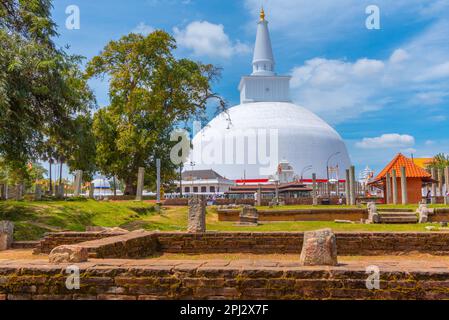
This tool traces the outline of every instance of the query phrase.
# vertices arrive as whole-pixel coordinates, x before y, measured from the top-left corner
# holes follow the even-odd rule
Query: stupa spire
[[[271,76],[275,75],[274,69],[275,63],[273,55],[271,41],[269,32],[268,27],[268,23],[265,19],[265,12],[262,6],[260,14],[260,19],[258,24],[253,60],[253,71],[252,75]]]

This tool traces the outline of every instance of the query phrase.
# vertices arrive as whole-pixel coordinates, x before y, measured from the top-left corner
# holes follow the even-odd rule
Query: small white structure
[[[96,198],[101,197],[110,196],[114,195],[114,192],[108,179],[107,179],[103,177],[99,177],[95,179],[90,183],[94,184],[94,197]],[[116,193],[118,195],[122,195],[123,193],[119,190],[117,188]]]
[[[195,194],[207,194],[211,195],[218,194],[223,194],[228,191],[230,187],[235,185],[235,182],[233,180],[229,180],[223,177],[216,172],[212,170],[192,170],[188,171],[183,171],[182,176],[181,185],[179,181],[175,181],[179,193],[180,185],[182,188],[182,195]]]
[[[293,168],[287,160],[283,159],[279,164],[275,175],[271,177],[271,180],[277,181],[280,183],[284,183],[293,182],[295,177],[295,173]]]

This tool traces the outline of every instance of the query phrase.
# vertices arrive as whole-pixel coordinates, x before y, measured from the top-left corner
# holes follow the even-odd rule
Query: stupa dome
[[[307,109],[291,102],[289,90],[290,76],[278,76],[274,69],[275,64],[268,27],[263,11],[258,26],[253,61],[253,71],[251,75],[243,76],[239,86],[241,103],[218,115],[204,128],[197,133],[192,142],[193,148],[185,167],[192,163],[197,171],[211,169],[229,179],[250,179],[267,178],[275,174],[279,163],[283,160],[288,161],[297,175],[301,175],[303,169],[312,166],[303,177],[310,177],[312,173],[316,173],[318,178],[328,178],[328,167],[332,167],[334,172],[338,172],[338,178],[345,178],[345,171],[351,164],[347,149],[341,137],[329,124]]]

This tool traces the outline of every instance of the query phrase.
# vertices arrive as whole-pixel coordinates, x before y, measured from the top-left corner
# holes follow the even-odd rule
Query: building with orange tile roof
[[[434,158],[413,158],[413,162],[420,167],[424,169],[427,169],[430,164],[432,163],[433,159]]]
[[[394,169],[396,172],[398,195],[398,203],[402,203],[401,176],[401,168],[405,166],[405,173],[407,181],[407,198],[409,203],[419,203],[422,199],[422,187],[432,182],[431,174],[412,160],[399,153],[369,184],[382,189],[385,196],[387,194],[386,185],[386,177],[388,172],[391,177]]]

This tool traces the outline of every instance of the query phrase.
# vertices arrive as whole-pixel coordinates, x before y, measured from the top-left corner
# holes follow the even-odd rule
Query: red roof
[[[412,159],[410,159],[399,153],[376,177],[373,181],[378,181],[384,178],[388,172],[390,175],[395,168],[396,174],[399,178],[402,166],[406,168],[406,178],[431,178],[431,174],[419,166],[414,163]]]

